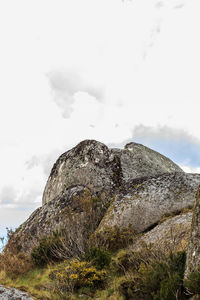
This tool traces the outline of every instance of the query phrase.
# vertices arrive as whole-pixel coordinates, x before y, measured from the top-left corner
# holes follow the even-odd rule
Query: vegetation
[[[107,277],[107,272],[104,270],[98,271],[95,267],[88,263],[84,261],[81,262],[76,259],[69,260],[71,261],[66,261],[50,274],[50,277],[53,281],[54,285],[54,291],[58,294],[63,295],[63,293],[67,292],[71,293],[78,289],[86,287],[95,288],[99,288],[103,286]]]
[[[157,300],[167,300],[184,299],[185,297],[183,285],[184,270],[185,262],[185,252],[179,252],[176,254],[172,253],[168,256],[163,255],[162,257],[157,258],[149,263],[141,263],[137,274],[134,280],[134,286],[133,290],[142,298],[147,298]]]
[[[91,262],[96,268],[101,270],[102,269],[108,267],[110,267],[109,266],[111,262],[111,253],[103,248],[104,247],[97,248],[99,247],[89,247],[86,252],[84,257],[86,260],[87,261]]]
[[[48,237],[44,237],[39,241],[39,245],[32,250],[31,255],[32,262],[37,266],[42,267],[48,264],[48,263],[57,262],[61,260],[62,260],[62,256],[59,256],[58,253],[62,253],[64,249],[62,242],[60,238],[59,234],[55,234],[52,236]]]
[[[134,241],[135,235],[130,228],[120,229],[117,226],[113,228],[106,228],[104,236],[101,232],[91,236],[87,243],[88,246],[79,258],[75,257],[69,257],[64,260],[63,252],[67,251],[64,244],[63,232],[57,233],[50,237],[43,237],[40,241],[37,247],[34,248],[30,256],[25,256],[20,250],[19,244],[16,248],[12,242],[0,256],[0,283],[6,285],[12,286],[27,291],[36,299],[77,299],[81,296],[82,299],[112,299],[163,300],[188,299],[189,295],[199,293],[200,279],[199,271],[192,273],[190,277],[183,283],[183,279],[185,263],[185,252],[172,252],[168,254],[162,252],[158,250],[153,250],[144,244],[142,251],[133,252],[129,246]]]
[[[184,283],[190,295],[191,294],[200,294],[200,266],[197,270],[197,271],[191,273],[185,281]]]
[[[99,247],[103,247],[108,250],[112,252],[118,250],[122,248],[126,248],[129,245],[134,242],[135,235],[131,227],[131,226],[120,228],[120,227],[116,225],[112,227],[108,226],[104,226],[104,231],[98,231],[91,235],[90,238],[90,243]]]

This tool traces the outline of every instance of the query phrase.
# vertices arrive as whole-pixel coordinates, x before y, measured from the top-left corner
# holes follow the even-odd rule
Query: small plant
[[[184,292],[183,283],[185,260],[185,252],[180,252],[175,254],[173,253],[166,257],[167,256],[158,257],[148,262],[144,260],[140,265],[140,268],[133,279],[127,278],[127,283],[124,281],[120,288],[124,295],[127,295],[133,297],[129,299],[136,299],[163,300],[167,300],[186,299]],[[133,293],[135,296],[131,296]]]
[[[184,284],[187,289],[190,292],[188,293],[195,294],[200,294],[200,266],[197,270],[197,271],[192,272],[188,277],[189,278],[185,279]]]
[[[129,249],[123,249],[119,251],[116,256],[112,258],[111,266],[114,272],[117,272],[117,274],[126,274],[129,270],[134,271],[138,269],[142,261],[142,257],[139,256],[137,252],[135,253]]]
[[[139,289],[143,291],[144,294],[151,294],[154,300],[170,300],[177,299],[177,295],[181,294],[183,289],[183,281],[185,261],[185,252],[180,252],[176,254],[170,253],[169,257],[165,257],[160,261],[156,261],[152,263],[147,265],[141,264],[139,271],[138,270],[139,276],[138,285]]]
[[[105,227],[103,231],[99,231],[93,234],[90,238],[91,244],[96,246],[99,247],[103,247],[108,250],[111,251],[115,251],[126,247],[134,241],[135,235],[131,227],[130,226],[122,228],[120,228],[120,227],[116,225],[112,227],[108,227],[110,226]]]
[[[15,234],[17,230],[15,231],[11,230],[13,229],[6,228],[7,231],[7,235],[6,240],[7,240],[6,244],[3,249],[3,253],[6,253],[15,254],[15,255],[19,253],[22,247],[20,243],[19,244],[19,240],[20,239],[16,238]]]
[[[36,266],[42,267],[51,262],[58,262],[63,259],[58,255],[59,251],[62,252],[63,246],[60,239],[59,235],[55,234],[53,236],[49,237],[44,237],[39,241],[39,245],[32,250],[31,254],[31,258],[33,262]]]
[[[92,248],[88,248],[86,252],[85,257],[84,257],[86,261],[90,261],[96,268],[101,269],[102,269],[109,266],[111,261],[111,253],[103,248],[101,246],[100,248],[96,247],[90,247]]]
[[[12,254],[8,253],[4,254],[4,253],[0,255],[0,266],[1,270],[4,270],[7,276],[12,279],[16,279],[18,276],[26,274],[29,270],[33,267],[31,261],[29,257],[22,253],[16,254]]]
[[[56,293],[64,293],[68,292],[72,293],[75,290],[86,287],[99,288],[103,286],[107,277],[107,272],[104,270],[98,270],[93,266],[87,262],[83,261],[81,262],[76,259],[72,259],[72,260],[64,262],[59,268],[55,270],[50,274],[50,278],[53,280],[55,287]]]

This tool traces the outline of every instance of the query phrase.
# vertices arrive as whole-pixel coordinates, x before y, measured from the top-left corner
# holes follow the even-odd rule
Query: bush
[[[72,293],[75,290],[86,287],[98,288],[103,286],[107,277],[107,273],[104,269],[100,271],[87,262],[81,261],[83,262],[81,262],[76,259],[72,259],[71,261],[65,261],[59,268],[55,270],[50,274],[50,278],[54,281],[55,289],[56,293],[63,293],[68,292]]]
[[[139,281],[138,286],[143,292],[143,293],[152,295],[154,300],[170,300],[177,299],[176,296],[182,293],[183,289],[183,283],[185,260],[185,252],[180,252],[176,254],[170,253],[170,255],[161,261],[156,261],[146,266],[144,264],[140,266],[139,273]]]
[[[90,247],[92,248],[88,248],[84,257],[84,258],[86,261],[90,261],[92,264],[93,265],[99,269],[102,269],[109,266],[111,261],[111,253],[103,248],[101,247],[102,248],[94,247]]]
[[[1,254],[0,257],[0,268],[5,271],[6,275],[12,279],[16,279],[18,276],[23,275],[29,271],[32,267],[32,264],[30,258],[24,254],[23,253],[15,254],[5,253],[7,254]]]
[[[175,254],[171,253],[168,257],[156,258],[150,262],[145,262],[141,263],[138,271],[133,279],[128,278],[127,283],[127,289],[126,286],[126,281],[120,288],[124,295],[130,295],[134,293],[137,299],[143,299],[164,300],[187,299],[184,293],[183,282],[185,261],[186,257],[185,252],[179,252]],[[129,299],[134,299],[133,297]]]
[[[92,235],[91,234],[90,240],[91,244],[97,247],[103,247],[108,250],[111,251],[115,251],[126,247],[134,241],[135,235],[131,227],[131,226],[120,228],[120,227],[116,225],[112,227],[107,226],[103,229],[105,230],[97,232]]]
[[[194,294],[200,294],[200,266],[197,271],[191,273],[188,277],[184,282],[185,287],[186,287],[189,292],[189,293]]]
[[[132,250],[128,249],[124,249],[120,251],[119,251],[115,257],[113,258],[112,259],[111,266],[114,272],[116,272],[119,274],[125,274],[129,271],[131,271],[133,272],[138,270],[142,261],[144,261],[145,257],[145,254],[140,252],[133,252]]]
[[[106,211],[109,200],[109,198],[107,194],[103,192],[97,196],[93,195],[87,190],[82,193],[78,195],[73,196],[73,204],[66,207],[62,210],[61,214],[63,219],[62,226],[59,231],[60,232],[59,237],[62,248],[57,250],[57,255],[62,256],[62,261],[67,260],[72,258],[76,258],[80,260],[84,255],[90,245],[90,235],[94,233]]]
[[[59,256],[59,253],[61,253],[63,249],[63,246],[60,238],[59,235],[54,234],[53,236],[49,237],[44,237],[39,241],[39,245],[32,250],[31,254],[31,258],[33,262],[36,266],[42,267],[49,263],[54,262],[58,262],[62,260],[62,257]]]
[[[126,279],[122,281],[119,286],[119,290],[120,294],[122,294],[126,300],[132,299],[133,300],[133,299],[137,300],[141,300],[140,299],[136,293],[135,293],[134,289],[134,285],[133,280],[129,279]]]
[[[14,255],[18,254],[21,250],[22,246],[19,242],[19,240],[15,235],[15,234],[17,230],[15,231],[11,230],[13,229],[6,228],[7,232],[7,237],[6,239],[7,241],[3,249],[3,253],[9,253]]]

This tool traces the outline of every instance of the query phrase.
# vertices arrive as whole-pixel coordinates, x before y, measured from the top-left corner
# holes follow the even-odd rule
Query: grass
[[[81,286],[68,294],[59,295],[55,293],[56,289],[54,284],[49,277],[50,273],[57,270],[64,265],[61,263],[50,264],[43,268],[36,267],[25,274],[17,277],[16,279],[11,279],[7,277],[4,271],[0,271],[0,284],[1,284],[7,287],[13,287],[26,292],[35,299],[46,300],[70,300],[83,299],[87,300],[91,299],[102,300],[110,300],[145,299],[147,294],[149,300],[159,299],[166,300],[176,299],[171,292],[174,293],[173,277],[175,273],[179,274],[179,269],[182,271],[180,264],[179,254],[178,256],[174,254],[168,257],[160,256],[155,257],[141,253],[139,256],[144,263],[139,264],[138,269],[130,268],[129,261],[129,257],[124,256],[126,258],[123,262],[124,266],[123,267],[124,272],[118,272],[116,268],[112,264],[107,268],[108,276],[106,284],[102,287],[98,287],[97,289],[87,286]],[[117,252],[113,253],[112,258],[115,262],[117,264],[121,265],[122,261],[118,259],[120,254],[126,253],[125,249]],[[143,292],[139,295],[135,294],[135,284]],[[179,279],[178,286],[181,284],[183,274],[181,274]],[[177,299],[185,299],[181,293]],[[163,280],[164,286],[160,280],[161,276]],[[174,290],[178,289],[176,286]]]
[[[53,265],[49,265],[44,268],[36,268],[30,271],[24,275],[20,276],[16,279],[11,279],[7,277],[4,271],[0,271],[0,284],[6,287],[13,287],[26,292],[34,299],[47,300],[62,300],[62,298],[54,293],[52,286],[51,280],[49,278],[49,274],[54,270],[58,268],[62,264],[58,264]],[[64,295],[63,300],[69,299],[72,300],[80,299],[80,295],[83,300],[95,299],[108,300],[106,299],[113,300],[122,300],[125,298],[119,294],[119,289],[120,283],[124,280],[125,276],[119,276],[111,272],[108,279],[106,289],[98,289],[95,293],[89,289],[85,288],[79,289],[79,291],[71,296]]]
[[[49,291],[50,283],[50,281],[48,277],[50,272],[52,271],[53,267],[48,267],[44,269],[35,268],[37,269],[30,270],[27,274],[20,276],[16,279],[11,279],[7,277],[4,271],[0,271],[0,283],[5,286],[8,287],[13,287],[23,291],[27,292],[35,299],[39,299],[43,300],[52,299],[52,292]]]
[[[9,287],[13,287],[26,292],[34,299],[47,300],[70,300],[83,299],[87,300],[91,299],[102,300],[145,300],[163,300],[188,299],[183,283],[183,279],[185,260],[185,252],[175,252],[168,254],[160,250],[154,250],[148,247],[143,247],[141,251],[134,252],[129,247],[130,242],[132,243],[135,236],[129,229],[122,231],[115,228],[115,231],[107,229],[106,234],[93,237],[92,243],[92,247],[86,249],[85,255],[74,261],[71,257],[60,263],[47,260],[44,266],[42,262],[40,267],[19,254],[14,247],[10,249],[16,254],[11,254],[12,252],[6,252],[0,255],[0,284]],[[23,269],[21,262],[25,261]],[[39,245],[39,250],[43,248]]]

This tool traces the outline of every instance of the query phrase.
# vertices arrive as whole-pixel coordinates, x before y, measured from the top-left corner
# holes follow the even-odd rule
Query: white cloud
[[[184,165],[180,165],[181,168],[187,173],[196,173],[200,174],[200,167],[196,167],[195,169],[195,167],[185,166]]]
[[[92,79],[87,81],[87,79],[77,73],[73,71],[52,71],[47,74],[49,79],[54,98],[54,100],[58,106],[62,109],[62,114],[64,118],[69,118],[73,110],[73,104],[75,101],[75,97],[76,93],[81,92],[85,92],[95,97],[96,100],[101,101],[103,100],[103,89],[98,83],[92,82]]]
[[[5,187],[4,185],[0,193],[0,204],[9,204],[13,202],[16,196],[16,192],[14,187],[12,186],[6,185]]]

